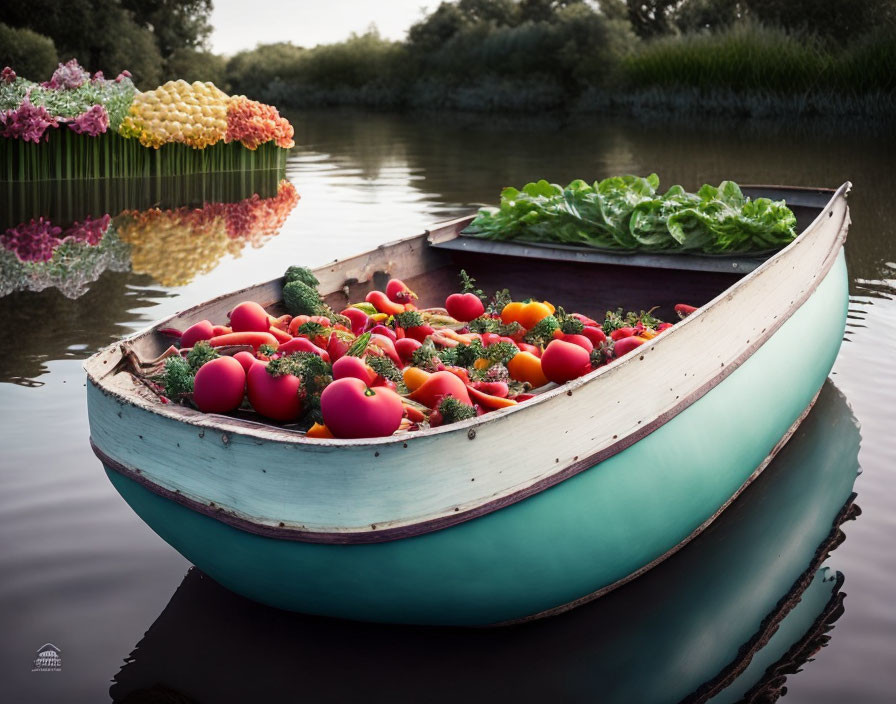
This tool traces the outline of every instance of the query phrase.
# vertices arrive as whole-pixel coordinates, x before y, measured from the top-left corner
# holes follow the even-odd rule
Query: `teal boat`
[[[839,523],[859,511],[851,502],[860,440],[857,423],[839,390],[827,381],[812,412],[789,443],[751,487],[697,540],[642,578],[572,613],[510,629],[447,629],[362,624],[283,613],[239,598],[194,568],[189,571],[163,611],[136,642],[109,690],[113,701],[146,698],[156,683],[200,702],[277,701],[298,690],[307,701],[408,701],[451,702],[489,698],[501,701],[599,701],[605,704],[693,702],[775,701],[773,694],[831,636],[827,633],[843,609],[842,576],[821,563],[843,538]],[[137,486],[145,511],[167,513],[166,500]]]
[[[151,359],[169,346],[160,329],[220,319],[241,300],[254,300],[279,313],[281,279],[235,292],[183,312],[93,356],[85,365],[92,446],[121,494],[152,529],[217,582],[251,599],[289,610],[368,621],[465,626],[514,623],[559,613],[609,592],[663,561],[703,531],[761,472],[805,418],[831,368],[842,340],[848,299],[843,245],[848,225],[847,183],[836,190],[754,187],[744,193],[786,199],[803,231],[790,245],[764,260],[637,255],[622,257],[565,249],[485,242],[460,236],[471,218],[462,218],[315,271],[328,303],[339,308],[394,275],[433,298],[422,306],[443,301],[460,266],[475,274],[484,288],[510,287],[594,315],[616,305],[635,310],[656,305],[669,318],[674,303],[685,300],[700,306],[697,312],[613,364],[541,394],[522,405],[443,427],[362,440],[316,439],[293,430],[163,403],[128,370],[133,359]],[[164,499],[161,511],[145,502],[148,494]]]

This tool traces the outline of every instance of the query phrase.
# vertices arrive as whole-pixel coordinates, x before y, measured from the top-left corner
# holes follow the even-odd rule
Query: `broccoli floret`
[[[433,372],[437,370],[440,359],[439,354],[433,344],[429,343],[425,343],[421,347],[416,349],[412,354],[410,362],[413,366],[418,367],[424,370]]]
[[[606,311],[605,320],[602,326],[603,331],[606,335],[610,335],[614,331],[627,325],[622,308],[619,308],[615,311]]]
[[[304,282],[296,280],[286,284],[282,290],[284,304],[288,313],[294,316],[301,315],[320,315],[321,308],[323,303],[317,290]]]
[[[580,334],[584,328],[582,321],[566,313],[566,312],[561,306],[555,311],[554,316],[558,321],[560,330],[565,334]]]
[[[614,356],[613,345],[613,340],[609,338],[591,351],[590,356],[590,360],[592,368],[597,368],[607,363],[612,360]]]
[[[395,314],[393,318],[395,326],[407,329],[424,325],[425,321],[420,313],[416,311],[406,311],[404,312]]]
[[[402,373],[388,356],[383,355],[381,356],[369,355],[366,359],[366,363],[380,376],[395,383],[399,393],[407,393],[408,389],[404,383]]]
[[[316,288],[319,284],[319,281],[313,273],[308,268],[299,266],[290,266],[286,271],[284,275],[284,285],[296,281],[300,281],[312,288]]]
[[[165,390],[165,396],[172,400],[178,400],[184,395],[193,391],[194,383],[194,374],[191,370],[189,363],[180,356],[172,356],[167,359],[165,363],[165,370],[161,380]]]
[[[499,342],[483,348],[479,343],[479,358],[485,358],[489,363],[489,365],[505,365],[519,352],[519,348],[514,344],[507,342]]]
[[[442,418],[442,424],[444,425],[472,418],[476,416],[476,410],[471,406],[465,404],[452,396],[446,396],[439,404],[437,409]]]
[[[558,321],[553,315],[548,315],[531,328],[524,338],[527,343],[538,345],[547,345],[553,338],[553,333],[560,328]]]
[[[490,317],[486,315],[475,319],[469,322],[468,326],[471,332],[479,333],[483,333],[487,332],[510,337],[519,332],[523,328],[518,322],[514,321],[508,324],[503,324],[500,318]]]
[[[321,392],[326,385],[332,381],[332,369],[329,363],[325,362],[321,356],[312,352],[296,352],[271,361],[267,365],[267,372],[274,376],[290,374],[299,378],[306,393],[312,394]]]
[[[187,355],[186,360],[191,371],[194,375],[199,369],[203,365],[207,362],[220,356],[216,350],[206,341],[200,341],[195,344]]]

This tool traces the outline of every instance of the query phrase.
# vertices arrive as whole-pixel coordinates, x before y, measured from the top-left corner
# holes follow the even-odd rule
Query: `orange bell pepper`
[[[507,367],[511,377],[516,380],[530,383],[534,387],[539,387],[548,383],[548,379],[543,373],[540,359],[534,355],[528,352],[521,351],[515,355],[512,359],[507,362]]]

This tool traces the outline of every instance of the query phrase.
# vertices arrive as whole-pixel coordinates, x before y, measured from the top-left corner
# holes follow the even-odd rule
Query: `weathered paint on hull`
[[[678,415],[626,450],[532,497],[467,522],[420,536],[373,544],[333,545],[274,539],[245,532],[161,498],[115,471],[107,471],[113,484],[144,521],[188,559],[226,587],[255,600],[285,609],[362,620],[400,623],[482,625],[525,618],[569,604],[617,583],[668,553],[699,530],[739,491],[813,400],[833,365],[844,331],[848,295],[843,252],[814,293],[773,336],[725,380]]]

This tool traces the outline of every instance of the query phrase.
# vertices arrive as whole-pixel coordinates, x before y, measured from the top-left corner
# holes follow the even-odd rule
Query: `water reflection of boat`
[[[283,280],[277,279],[200,304],[98,353],[85,364],[91,440],[114,485],[140,517],[188,559],[224,585],[254,599],[291,610],[372,621],[451,625],[482,625],[549,616],[605,594],[655,566],[705,529],[760,472],[801,422],[831,369],[842,339],[847,305],[847,277],[842,245],[848,228],[847,182],[836,191],[755,186],[752,196],[786,197],[804,230],[793,242],[744,277],[730,260],[701,261],[698,271],[682,270],[691,258],[623,256],[613,263],[533,248],[513,257],[441,247],[470,221],[469,217],[315,270],[328,304],[341,309],[393,275],[424,294],[422,307],[444,302],[462,265],[487,289],[511,288],[538,299],[551,298],[593,317],[617,305],[633,311],[659,305],[661,317],[670,318],[675,300],[688,299],[702,309],[627,356],[518,405],[445,426],[358,440],[310,438],[300,431],[165,403],[128,371],[131,353],[148,360],[165,352],[171,340],[159,331],[166,325],[182,329],[204,318],[220,323],[239,301],[254,300],[280,315]],[[146,488],[166,501],[147,501]]]
[[[19,190],[11,199],[20,220],[9,220],[12,224],[0,230],[0,297],[18,290],[40,291],[54,286],[69,298],[79,297],[106,270],[148,274],[165,287],[180,285],[214,268],[225,254],[238,257],[246,244],[259,248],[267,238],[277,234],[299,198],[294,185],[272,172],[273,190],[262,174],[232,175],[218,179],[132,180],[111,183],[80,182],[48,182],[5,185]]]
[[[286,613],[245,600],[224,589],[193,568],[114,679],[110,694],[119,703],[159,683],[200,702],[276,701],[294,697],[309,701],[456,701],[461,700],[642,702],[735,701],[746,695],[773,700],[785,674],[811,656],[842,609],[841,579],[819,565],[842,538],[839,522],[855,514],[851,492],[858,468],[859,430],[842,394],[828,381],[808,418],[770,466],[703,535],[650,573],[601,599],[566,614],[510,629],[468,630],[358,624]],[[138,487],[150,505],[167,501]]]

